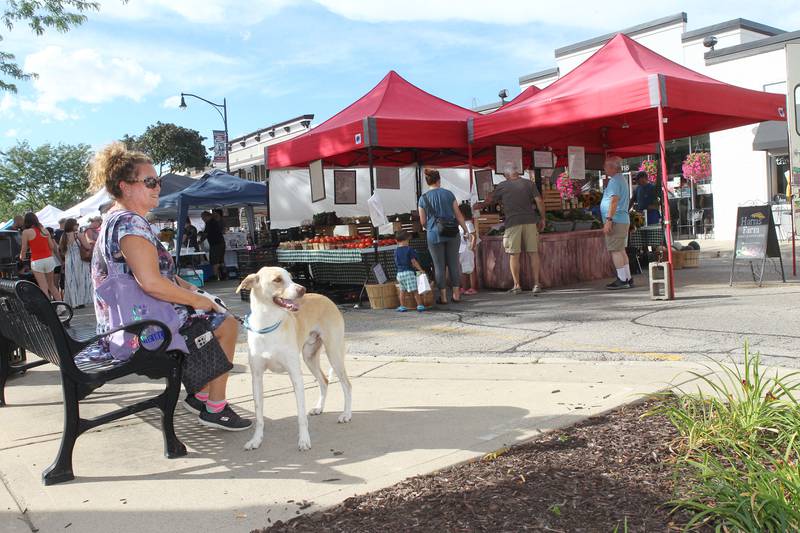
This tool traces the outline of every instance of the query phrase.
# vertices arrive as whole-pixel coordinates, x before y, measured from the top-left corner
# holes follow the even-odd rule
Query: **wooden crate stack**
[[[479,237],[485,236],[492,227],[500,223],[500,215],[495,213],[479,214],[474,219],[476,231]]]
[[[421,225],[418,219],[406,222],[402,222],[398,221],[392,222],[393,227],[391,232],[395,233],[399,231],[405,231],[412,234],[416,234],[421,232]]]
[[[554,210],[562,210],[563,206],[561,197],[560,192],[556,189],[546,189],[542,192],[543,200],[544,204],[547,211]]]

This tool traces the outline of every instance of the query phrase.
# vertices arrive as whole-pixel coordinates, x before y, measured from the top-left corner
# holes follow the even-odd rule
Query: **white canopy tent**
[[[49,204],[35,214],[40,222],[44,227],[58,228],[58,221],[63,218],[65,218],[63,211]]]
[[[100,207],[111,200],[110,194],[103,188],[98,191],[91,196],[68,209],[61,215],[65,218],[74,218],[78,219],[79,223],[84,224],[89,217],[101,214]]]

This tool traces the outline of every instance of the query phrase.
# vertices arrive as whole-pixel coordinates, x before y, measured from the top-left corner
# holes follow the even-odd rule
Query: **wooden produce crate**
[[[479,237],[485,236],[491,228],[491,227],[500,223],[501,222],[499,214],[481,214],[473,218],[476,231]]]
[[[382,284],[367,284],[366,289],[371,308],[374,309],[393,309],[400,305],[396,283],[393,281]]]
[[[559,191],[555,189],[547,189],[542,192],[543,202],[546,210],[562,210],[562,200]]]
[[[419,220],[413,220],[408,222],[400,222],[398,221],[392,222],[393,227],[391,232],[396,233],[400,231],[404,231],[408,232],[412,234],[417,234],[421,232],[421,225]]]
[[[335,226],[325,225],[327,226],[315,226],[315,234],[319,236],[334,236],[334,230]]]
[[[371,237],[373,234],[373,226],[369,223],[364,224],[348,224],[348,236],[355,237]]]

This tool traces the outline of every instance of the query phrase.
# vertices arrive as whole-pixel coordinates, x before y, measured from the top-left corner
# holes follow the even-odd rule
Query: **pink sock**
[[[210,413],[216,413],[220,412],[224,409],[228,402],[224,399],[220,401],[216,401],[208,400],[206,402],[206,410]]]
[[[195,398],[205,403],[206,402],[208,401],[209,393],[207,392],[198,392],[194,394]]]

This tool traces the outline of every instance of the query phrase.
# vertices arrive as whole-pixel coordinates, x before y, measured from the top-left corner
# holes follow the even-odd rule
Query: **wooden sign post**
[[[736,235],[734,251],[732,261],[730,284],[732,286],[737,259],[749,261],[750,267],[754,282],[761,286],[763,282],[764,271],[767,258],[779,258],[782,279],[785,284],[785,276],[780,249],[772,215],[771,207],[767,205],[753,206],[739,207],[737,212]],[[757,277],[753,261],[761,261],[760,271]]]

